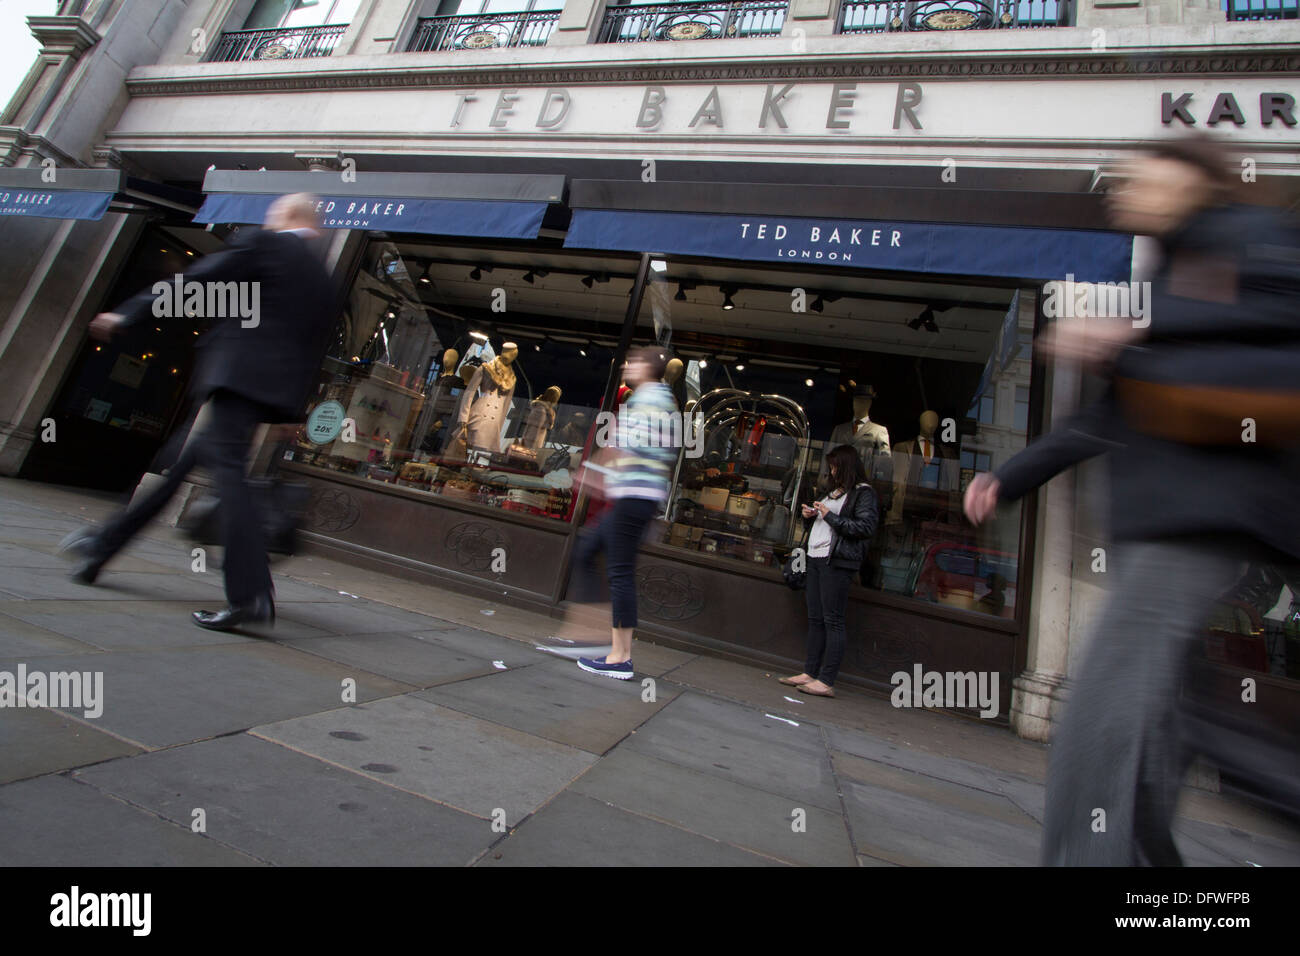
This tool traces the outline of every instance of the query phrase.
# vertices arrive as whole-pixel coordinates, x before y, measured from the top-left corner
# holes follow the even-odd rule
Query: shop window
[[[471,257],[462,246],[372,241],[351,288],[347,308],[326,355],[306,425],[285,456],[302,465],[448,500],[560,521],[571,520],[576,509],[575,479],[596,431],[598,413],[609,381],[637,261],[606,261],[494,251]]]
[[[1027,431],[1029,418],[1029,388],[1025,386],[1016,386],[1015,391],[1015,401],[1013,427],[1017,430],[1022,432]]]
[[[668,260],[661,271],[652,271],[638,330],[640,341],[668,344],[684,364],[672,383],[681,408],[700,430],[697,445],[682,452],[656,544],[710,562],[738,562],[775,569],[803,542],[811,524],[800,517],[800,506],[825,493],[825,452],[843,443],[857,450],[878,502],[879,527],[859,581],[870,589],[1005,618],[1014,617],[1019,566],[1020,505],[1006,507],[988,524],[973,529],[962,515],[961,496],[970,479],[1025,447],[1030,364],[1016,324],[1030,293],[935,282],[927,285],[934,298],[929,323],[915,321],[922,309],[914,286],[889,299],[897,281]],[[998,422],[994,398],[1002,390],[1024,400],[1024,412]]]
[[[347,24],[352,21],[361,0],[258,0],[244,23],[244,29],[272,29]]]

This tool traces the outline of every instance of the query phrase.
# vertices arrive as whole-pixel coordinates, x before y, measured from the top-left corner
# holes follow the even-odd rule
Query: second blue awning
[[[963,275],[1049,280],[1073,275],[1078,282],[1126,281],[1131,275],[1132,237],[1109,232],[955,224],[815,219],[775,216],[585,209],[576,209],[564,245],[571,248],[649,252],[707,257]]]
[[[318,210],[323,228],[340,229],[360,229],[456,236],[529,239],[537,238],[547,207],[545,202],[492,201],[321,195]],[[199,223],[261,224],[267,210],[278,194],[214,193],[208,195],[195,218]]]

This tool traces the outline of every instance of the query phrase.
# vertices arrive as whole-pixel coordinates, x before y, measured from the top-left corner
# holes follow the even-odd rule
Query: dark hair
[[[1153,141],[1143,145],[1140,152],[1152,158],[1173,161],[1197,169],[1210,183],[1219,194],[1227,194],[1233,190],[1238,171],[1238,161],[1230,146],[1220,138],[1201,131],[1196,131],[1165,139]]]
[[[840,444],[825,455],[828,468],[827,491],[838,489],[846,492],[867,480],[867,476],[859,454],[852,446]]]
[[[669,350],[664,347],[652,345],[636,347],[628,351],[626,361],[644,361],[650,368],[652,378],[657,380],[663,378],[668,363],[671,357]]]

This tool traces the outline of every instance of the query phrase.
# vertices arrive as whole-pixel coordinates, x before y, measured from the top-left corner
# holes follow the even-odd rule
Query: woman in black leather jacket
[[[827,454],[831,487],[819,501],[801,508],[805,519],[816,518],[807,543],[807,602],[809,627],[806,665],[803,674],[779,679],[782,683],[814,696],[834,697],[833,685],[844,655],[846,640],[845,618],[849,587],[865,559],[876,529],[878,508],[876,496],[869,484],[860,458],[851,446],[839,445]]]

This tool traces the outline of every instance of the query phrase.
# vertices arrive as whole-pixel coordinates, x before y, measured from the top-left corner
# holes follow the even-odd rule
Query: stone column
[[[1013,682],[1010,722],[1013,729],[1022,737],[1045,742],[1050,739],[1051,728],[1063,697],[1063,688],[1069,664],[1071,636],[1072,555],[1075,523],[1074,477],[1068,470],[1038,490],[1038,507],[1026,668]],[[1079,373],[1053,366],[1047,373],[1046,392],[1051,422],[1059,421],[1077,407],[1080,384]]]

